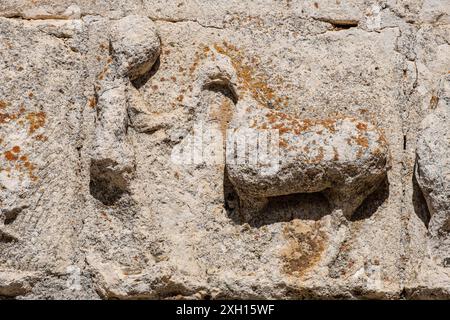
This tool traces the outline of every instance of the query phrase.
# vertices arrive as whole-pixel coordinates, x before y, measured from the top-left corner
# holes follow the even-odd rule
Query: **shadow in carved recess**
[[[111,160],[106,159],[102,161],[94,161],[91,163],[90,174],[91,178],[89,186],[91,195],[105,205],[109,206],[115,204],[122,196],[128,192],[128,182],[120,172],[108,169],[113,163],[106,163]]]
[[[363,203],[359,206],[349,220],[350,221],[357,221],[367,219],[371,217],[378,209],[389,197],[389,182],[387,176],[386,176],[383,181],[377,189],[365,199]]]
[[[137,89],[139,90],[142,87],[157,73],[160,67],[160,57],[158,57],[151,69],[149,71],[145,73],[141,76],[131,81],[132,85]]]
[[[420,188],[415,175],[414,174],[412,179],[413,189],[413,193],[412,198],[414,210],[415,213],[424,224],[426,228],[428,228],[431,217],[425,198]],[[416,172],[415,170],[414,168],[414,172]]]
[[[225,208],[229,217],[237,224],[242,224],[247,223],[252,227],[258,228],[263,226],[280,222],[288,222],[296,219],[317,221],[321,219],[325,216],[331,214],[333,210],[328,200],[322,192],[312,193],[301,193],[275,197],[270,198],[268,206],[263,212],[249,220],[245,220],[239,211],[239,200],[225,171],[224,176],[224,198]],[[369,195],[355,212],[349,220],[353,222],[370,218],[387,199],[389,195],[389,183],[387,177],[375,192]]]

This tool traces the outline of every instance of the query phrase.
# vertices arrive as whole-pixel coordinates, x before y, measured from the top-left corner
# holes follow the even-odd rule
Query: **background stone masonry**
[[[24,299],[193,298],[279,298],[283,299],[328,298],[437,299],[450,298],[450,242],[448,230],[450,163],[449,105],[450,89],[450,0],[250,0],[134,0],[0,0],[0,297]],[[228,56],[259,102],[295,117],[313,119],[352,117],[372,123],[384,132],[391,156],[387,180],[347,219],[338,224],[330,223],[330,208],[322,193],[273,197],[264,213],[247,222],[236,211],[236,196],[230,189],[222,166],[174,165],[170,160],[171,150],[191,132],[195,117],[187,106],[196,70],[213,48]],[[132,14],[151,18],[155,26],[142,25],[159,34],[161,53],[149,73],[116,83],[111,55],[111,43],[121,30],[115,23]],[[120,92],[141,98],[143,118],[134,124],[108,122],[110,110],[101,106],[110,101],[125,108],[134,98],[124,99]],[[220,106],[233,104],[229,91],[205,90],[203,99],[221,115]],[[116,156],[115,171],[102,171],[102,153]],[[114,128],[114,138],[98,136],[98,126]],[[111,109],[125,118],[128,109]]]

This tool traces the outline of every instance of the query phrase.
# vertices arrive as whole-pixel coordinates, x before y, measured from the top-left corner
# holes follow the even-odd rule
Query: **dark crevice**
[[[319,18],[320,19],[315,19],[317,20],[331,24],[333,26],[333,30],[335,31],[346,30],[352,28],[358,27],[359,22],[355,20],[333,20],[329,19]]]
[[[132,85],[137,89],[139,89],[146,84],[149,80],[151,78],[157,73],[160,67],[160,58],[159,55],[156,61],[153,65],[151,69],[149,71],[135,79],[131,81]]]
[[[346,30],[352,28],[358,27],[358,22],[346,23],[330,22],[332,25],[334,29],[334,30],[338,31],[342,30]]]
[[[412,182],[413,186],[413,193],[412,197],[414,210],[415,213],[424,224],[427,229],[428,229],[429,224],[431,217],[426,200],[419,185],[415,174],[414,173]],[[416,169],[417,164],[416,164],[413,172],[417,172]]]
[[[12,223],[16,220],[18,216],[24,209],[28,208],[28,206],[20,206],[22,207],[17,207],[10,210],[3,210],[2,213],[3,217],[3,221],[4,225],[8,225]]]
[[[300,193],[281,196],[269,197],[269,202],[266,209],[257,215],[248,219],[240,212],[239,205],[239,197],[225,174],[224,189],[225,205],[228,215],[236,224],[242,224],[247,223],[254,228],[259,228],[263,226],[281,222],[288,222],[296,219],[317,221],[332,213],[332,208],[329,203],[323,192],[311,193]]]
[[[388,177],[386,176],[376,190],[367,197],[363,202],[355,211],[349,220],[353,222],[362,220],[370,218],[378,209],[389,197],[390,187]]]
[[[13,236],[0,230],[0,243],[10,243],[15,242],[18,240]]]
[[[127,172],[114,170],[115,165],[114,161],[107,159],[100,161],[92,161],[90,169],[90,185],[89,183],[90,194],[96,199],[108,206],[113,205],[125,194],[128,193],[128,181],[125,176],[126,176]]]

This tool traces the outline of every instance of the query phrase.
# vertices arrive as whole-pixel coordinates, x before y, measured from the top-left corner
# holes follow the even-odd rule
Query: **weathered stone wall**
[[[450,0],[327,0],[305,1],[172,0],[106,1],[70,0],[0,0],[0,297],[35,298],[336,298],[450,298],[450,75]],[[228,166],[223,163],[180,163],[173,160],[173,150],[188,145],[199,121],[218,127],[218,132],[245,127],[280,130],[283,160],[280,174],[268,177],[249,166]]]

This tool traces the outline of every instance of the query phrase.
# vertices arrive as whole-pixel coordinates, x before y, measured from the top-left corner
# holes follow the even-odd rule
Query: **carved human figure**
[[[136,116],[142,108],[143,100],[136,88],[132,85],[132,81],[148,73],[160,54],[160,42],[155,25],[149,18],[137,16],[128,16],[113,22],[110,43],[111,63],[109,72],[105,72],[97,86],[97,114],[94,143],[91,155],[91,184],[99,184],[98,190],[101,194],[96,195],[106,204],[112,202],[115,195],[124,191],[127,187],[129,179],[134,171],[134,154],[132,146],[127,136],[127,131],[130,124],[129,115]]]

